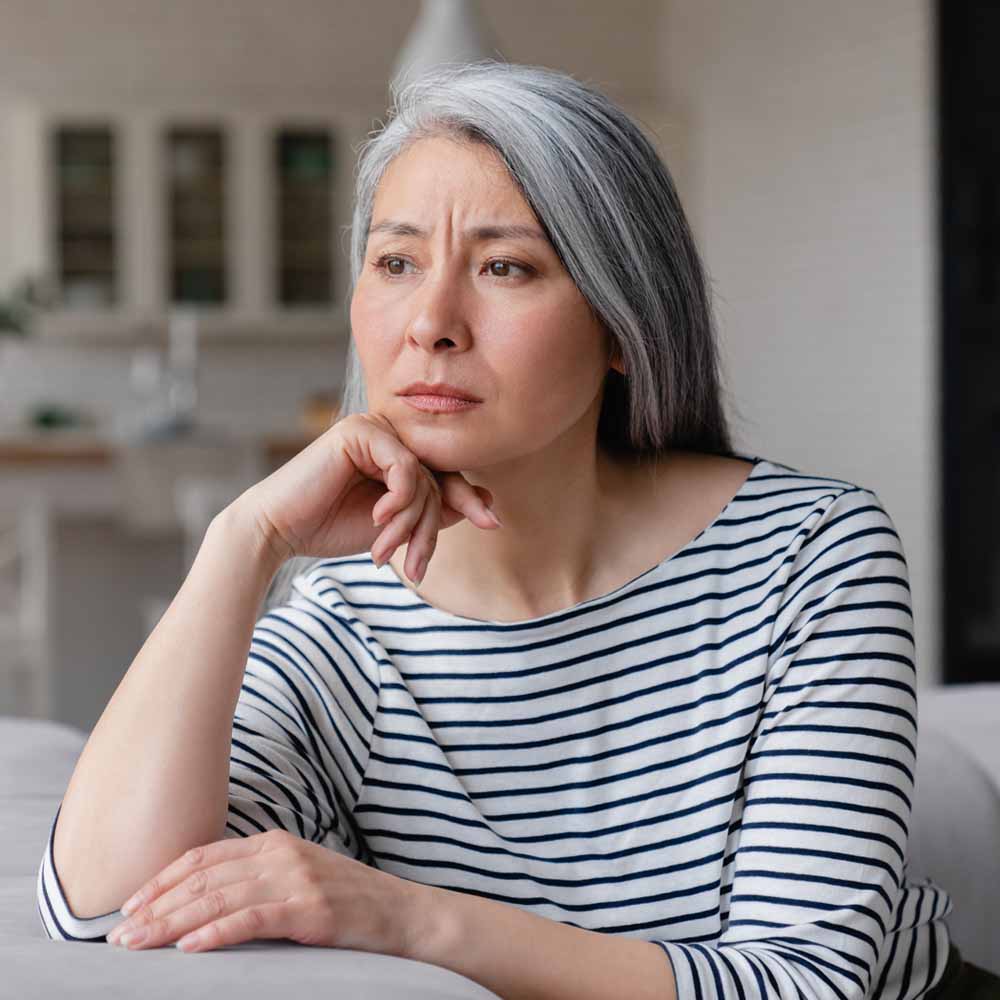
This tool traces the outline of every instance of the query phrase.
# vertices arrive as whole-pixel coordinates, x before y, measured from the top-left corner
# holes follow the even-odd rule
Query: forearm
[[[409,958],[448,968],[486,987],[504,1000],[616,1000],[624,996],[632,1000],[678,1000],[671,964],[662,949],[653,943],[573,927],[494,900],[435,887],[419,886],[416,892]]]
[[[71,910],[82,919],[116,910],[136,888],[193,845],[222,839],[227,809],[228,766],[233,720],[258,608],[281,560],[262,544],[239,501],[213,519],[189,573],[167,610],[134,659],[88,739],[63,798],[53,848],[56,867]]]

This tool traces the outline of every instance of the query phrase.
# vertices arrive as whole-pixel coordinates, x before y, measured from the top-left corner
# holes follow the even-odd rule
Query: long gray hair
[[[376,188],[391,161],[418,139],[443,135],[490,146],[499,155],[567,271],[617,346],[626,375],[612,369],[607,373],[598,429],[598,444],[615,454],[653,457],[669,449],[734,456],[721,397],[719,353],[706,274],[668,168],[638,124],[601,92],[561,71],[491,60],[434,68],[393,93],[387,121],[359,146],[351,230],[351,295],[362,271]],[[340,417],[368,410],[362,370],[352,340],[348,346]],[[281,603],[288,595],[292,578],[323,559],[301,557],[288,560],[273,580],[263,608]]]

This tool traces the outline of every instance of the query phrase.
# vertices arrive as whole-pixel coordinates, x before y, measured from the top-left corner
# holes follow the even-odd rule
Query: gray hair
[[[351,293],[362,272],[376,189],[388,165],[415,141],[441,135],[488,145],[499,155],[573,281],[616,344],[626,374],[608,370],[597,434],[600,446],[615,454],[654,458],[669,449],[734,456],[721,398],[720,361],[706,274],[668,168],[638,124],[599,90],[555,69],[490,60],[433,68],[393,93],[387,122],[359,146],[351,235]],[[362,369],[352,340],[349,344],[339,418],[368,410]],[[264,608],[286,599],[293,576],[324,560],[300,556],[285,563],[272,582]]]

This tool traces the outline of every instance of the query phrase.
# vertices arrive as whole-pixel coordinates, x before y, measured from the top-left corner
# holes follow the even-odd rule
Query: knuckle
[[[307,864],[300,864],[295,867],[294,880],[298,885],[311,889],[314,889],[320,885],[321,880],[315,869],[311,866]]]
[[[226,910],[226,899],[223,890],[219,889],[208,894],[205,898],[205,907],[206,913],[209,919],[215,919],[223,915]]]
[[[147,927],[155,924],[157,919],[152,907],[152,903],[145,903],[132,915],[132,919],[137,926]]]
[[[265,843],[271,847],[280,846],[289,839],[289,835],[288,831],[278,828],[272,828],[263,834],[261,840],[261,849]]]
[[[243,918],[245,926],[245,930],[252,936],[259,934],[265,929],[266,918],[262,910],[258,907],[249,907],[243,911]]]
[[[205,871],[197,871],[186,880],[185,884],[190,895],[197,895],[203,892],[207,886],[207,875]]]
[[[359,431],[362,427],[370,432],[373,430],[391,434],[394,437],[398,438],[398,434],[395,427],[383,414],[367,412],[352,415],[346,419],[355,421],[355,429]]]
[[[372,421],[378,425],[389,429],[395,434],[395,426],[386,414],[376,411],[367,411],[365,415]]]
[[[202,863],[204,856],[204,846],[197,846],[188,850],[184,857],[185,863],[190,866],[196,866]]]
[[[316,888],[301,894],[301,905],[303,909],[311,914],[317,915],[321,921],[325,922],[333,918],[333,909],[327,895]]]

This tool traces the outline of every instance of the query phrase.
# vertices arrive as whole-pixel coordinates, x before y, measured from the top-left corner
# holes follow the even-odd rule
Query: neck
[[[462,473],[472,484],[485,486],[492,492],[503,527],[487,532],[464,520],[439,534],[436,550],[417,593],[429,602],[462,615],[471,602],[478,610],[465,616],[510,622],[535,617],[579,603],[595,593],[603,569],[610,565],[622,530],[634,519],[636,478],[645,472],[633,460],[613,458],[592,444],[586,456],[566,443],[504,464]],[[401,579],[406,549],[399,548],[391,561]]]

